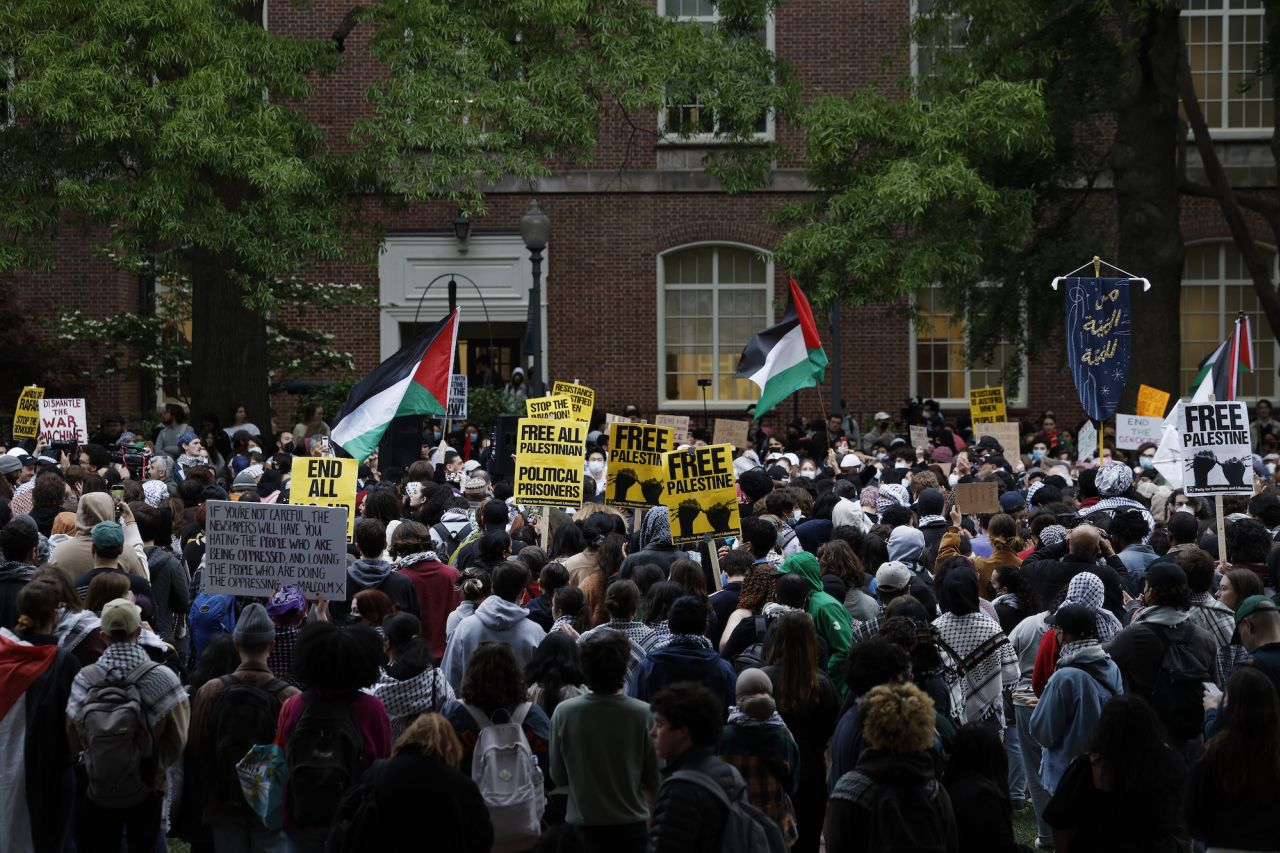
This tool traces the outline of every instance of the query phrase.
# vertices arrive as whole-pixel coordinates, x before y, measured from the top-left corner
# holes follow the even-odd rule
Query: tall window
[[[683,103],[670,103],[659,114],[659,130],[665,134],[688,133],[687,141],[711,141],[717,138],[719,131],[718,121],[712,110],[700,103],[696,84],[691,84],[683,97],[676,98]],[[658,0],[658,14],[699,25],[705,29],[715,28],[720,20],[717,0]],[[766,111],[757,121],[755,132],[759,138],[773,138],[773,116]],[[774,19],[771,13],[766,19],[765,27],[759,34],[760,40],[770,51],[774,51]],[[684,137],[672,137],[673,141],[685,141]]]
[[[713,380],[705,395],[709,403],[745,405],[758,397],[758,389],[748,380],[733,376],[743,348],[752,335],[772,322],[772,262],[760,250],[729,245],[700,245],[671,251],[659,258],[659,319],[658,330],[660,402],[702,404],[702,389],[697,385],[699,379]]]
[[[998,346],[991,361],[966,366],[965,351],[967,342],[965,321],[943,302],[940,292],[936,290],[922,290],[916,296],[916,306],[920,322],[913,330],[914,389],[913,394],[958,406],[967,406],[969,389],[1003,385],[1004,362],[1015,353],[1012,345]],[[1009,405],[1024,405],[1026,381],[1021,381],[1016,395],[1005,393]]]
[[[1271,76],[1258,74],[1265,42],[1264,0],[1185,0],[1185,7],[1181,14],[1181,23],[1196,91],[1209,129],[1219,132],[1271,131],[1274,121]]]
[[[950,14],[945,20],[938,21],[933,27],[926,38],[912,43],[912,70],[922,97],[927,97],[928,93],[927,79],[935,72],[938,61],[944,54],[961,50],[964,42],[964,35],[968,25],[968,19]],[[938,0],[914,0],[914,16],[919,17],[933,14]]]
[[[1274,334],[1257,302],[1257,296],[1242,257],[1232,242],[1215,242],[1187,246],[1181,292],[1181,386],[1176,393],[1189,393],[1200,362],[1215,350],[1231,331],[1239,311],[1243,309],[1250,319],[1256,367],[1252,372],[1241,371],[1239,393],[1242,398],[1274,398],[1277,394],[1277,347]],[[1272,280],[1277,277],[1277,260],[1272,254]]]

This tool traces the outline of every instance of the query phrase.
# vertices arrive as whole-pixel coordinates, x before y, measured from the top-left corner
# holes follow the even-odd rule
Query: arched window
[[[704,244],[677,248],[660,255],[658,266],[658,305],[659,405],[675,404],[674,408],[701,406],[703,397],[698,379],[713,380],[705,395],[708,403],[745,405],[758,399],[758,389],[748,380],[735,378],[734,373],[743,348],[752,335],[772,322],[773,268],[771,256],[762,250],[742,245]]]
[[[1230,333],[1238,313],[1242,308],[1249,317],[1254,344],[1255,371],[1240,373],[1239,396],[1246,399],[1273,398],[1277,393],[1277,347],[1274,335],[1258,303],[1256,293],[1241,254],[1231,241],[1216,241],[1186,246],[1181,292],[1181,386],[1176,393],[1189,393],[1199,365]],[[1272,280],[1277,279],[1277,259],[1271,252]]]

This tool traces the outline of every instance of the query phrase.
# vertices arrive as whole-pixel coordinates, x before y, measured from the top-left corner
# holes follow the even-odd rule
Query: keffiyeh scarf
[[[147,724],[152,729],[176,706],[189,698],[180,681],[171,671],[162,666],[148,672],[138,683]],[[132,643],[119,642],[111,644],[94,665],[106,670],[108,681],[120,680],[139,665],[151,661],[143,647]],[[79,721],[88,692],[88,680],[77,675],[73,682],[67,706],[67,717]]]
[[[1103,643],[1109,642],[1123,627],[1115,616],[1104,608],[1105,589],[1101,578],[1091,572],[1082,572],[1070,580],[1063,604],[1078,604],[1084,606],[1094,613],[1099,641]]]
[[[451,687],[437,666],[429,666],[420,673],[410,678],[400,680],[391,675],[384,669],[370,692],[382,701],[391,720],[393,739],[397,738],[421,714],[439,711],[455,697]]]
[[[951,657],[944,677],[950,684],[959,681],[964,702],[966,722],[980,721],[1000,711],[1003,685],[1002,670],[1011,665],[1016,675],[1018,663],[1016,652],[999,626],[981,612],[961,615],[945,613],[934,622],[940,646]]]

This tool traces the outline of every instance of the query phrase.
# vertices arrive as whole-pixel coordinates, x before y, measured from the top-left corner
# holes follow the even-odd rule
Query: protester
[[[342,622],[352,618],[350,612],[355,595],[364,590],[376,590],[384,593],[395,607],[403,611],[419,615],[418,598],[414,584],[410,578],[396,571],[393,564],[382,558],[386,549],[386,530],[382,522],[374,518],[361,518],[354,524],[354,542],[362,557],[349,565],[347,571],[346,602],[336,601],[331,605],[331,613],[335,621]]]
[[[751,803],[777,824],[788,846],[793,846],[798,837],[797,816],[791,797],[797,793],[800,755],[798,747],[782,717],[771,694],[773,688],[769,676],[758,669],[747,669],[737,676],[735,705],[731,707],[717,751],[721,759],[737,768],[746,783]]]
[[[822,586],[818,559],[814,554],[802,552],[787,559],[779,569],[784,574],[795,573],[805,579],[810,588],[808,611],[820,636],[827,642],[830,654],[827,664],[827,672],[839,672],[850,647],[850,618],[842,603],[838,602],[825,592]]]
[[[671,605],[668,618],[671,635],[666,644],[650,652],[636,670],[628,688],[628,695],[647,702],[663,688],[678,682],[690,681],[704,685],[720,698],[722,712],[726,712],[734,700],[736,676],[732,666],[711,649],[704,635],[707,624],[707,609],[703,602],[692,596],[681,596]]]
[[[461,570],[457,580],[457,587],[461,599],[456,607],[449,615],[446,621],[446,647],[458,625],[464,619],[474,614],[478,606],[492,594],[492,582],[488,571],[477,567]]]
[[[371,690],[372,694],[382,701],[390,718],[393,739],[398,739],[420,715],[441,711],[448,702],[454,698],[454,692],[441,671],[434,663],[434,659],[427,641],[422,635],[422,626],[417,617],[409,613],[395,613],[385,619],[382,626],[388,661]]]
[[[0,628],[13,629],[17,624],[20,613],[17,602],[21,590],[30,582],[36,571],[35,561],[40,535],[34,524],[26,519],[12,521],[0,528],[0,554],[3,558],[0,568]]]
[[[649,653],[657,647],[658,638],[656,633],[650,626],[635,620],[639,603],[639,589],[631,580],[618,580],[608,586],[605,595],[605,605],[610,620],[580,634],[577,642],[581,643],[603,631],[613,631],[625,635],[629,641],[630,652],[624,681],[627,687],[631,684],[636,672]]]
[[[397,527],[391,539],[390,551],[395,571],[411,581],[417,604],[417,612],[421,619],[423,635],[430,645],[430,652],[437,660],[443,657],[446,644],[446,626],[449,616],[461,602],[457,587],[458,571],[441,560],[434,548],[428,527],[415,521],[406,521]]]
[[[1016,653],[999,626],[979,610],[978,583],[976,574],[961,566],[948,569],[938,577],[939,601],[943,613],[933,623],[938,633],[939,644],[955,662],[959,674],[964,707],[964,719],[969,722],[984,722],[999,730],[1004,728],[1002,694],[1006,688],[1011,689],[1018,677],[1018,661]]]
[[[1020,849],[1014,838],[1005,751],[998,736],[989,726],[971,722],[960,728],[953,740],[944,781],[956,820],[959,853],[1019,853]]]
[[[1252,596],[1242,601],[1236,612],[1236,630],[1242,644],[1250,653],[1245,665],[1258,669],[1268,676],[1280,692],[1280,607],[1273,601],[1262,596]]]
[[[530,662],[538,645],[544,640],[545,632],[529,618],[527,611],[516,603],[522,596],[528,581],[528,570],[521,562],[506,562],[497,567],[493,575],[493,594],[483,600],[472,615],[461,620],[448,643],[441,667],[451,686],[457,691],[461,689],[467,664],[479,646],[487,642],[499,642],[509,647],[522,669]]]
[[[81,496],[76,508],[76,532],[74,538],[57,545],[49,559],[49,563],[59,568],[70,578],[74,579],[91,571],[94,567],[91,530],[98,524],[105,521],[117,522],[114,502],[109,494],[93,493]],[[131,510],[127,504],[121,504],[119,523],[122,529],[122,545],[118,563],[126,572],[146,579],[148,562],[141,537]]]

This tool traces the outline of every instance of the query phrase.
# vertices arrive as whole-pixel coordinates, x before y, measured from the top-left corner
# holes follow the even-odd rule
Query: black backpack
[[[353,786],[343,795],[325,843],[325,853],[366,853],[371,840],[380,838],[385,824],[381,814],[376,781],[382,777],[379,771],[385,762],[379,761],[374,764],[365,780]]]
[[[753,617],[754,622],[756,642],[748,646],[733,658],[732,662],[735,672],[740,674],[747,669],[764,667],[765,651],[770,630],[774,627],[769,619],[761,614]]]
[[[444,543],[442,553],[436,554],[442,562],[449,562],[452,556],[458,549],[475,530],[475,525],[469,522],[462,525],[452,532],[444,522],[440,522],[433,526],[434,531]]]
[[[337,812],[343,794],[355,784],[360,775],[363,738],[352,715],[351,704],[360,694],[354,693],[338,697],[319,697],[309,691],[303,694],[304,709],[289,738],[286,750],[287,777],[286,800],[288,812],[296,823],[306,827],[329,826]]]
[[[246,805],[236,767],[252,746],[271,743],[275,737],[282,701],[278,696],[289,684],[274,678],[260,688],[231,675],[224,675],[220,679],[224,687],[215,704],[210,722],[213,748],[213,765],[212,796],[222,804],[242,807]]]
[[[1164,648],[1162,660],[1152,684],[1150,699],[1151,704],[1175,741],[1185,741],[1196,737],[1202,732],[1204,719],[1203,701],[1204,683],[1213,680],[1204,665],[1195,655],[1183,636],[1176,637],[1169,628],[1152,625],[1151,629],[1160,640]]]

